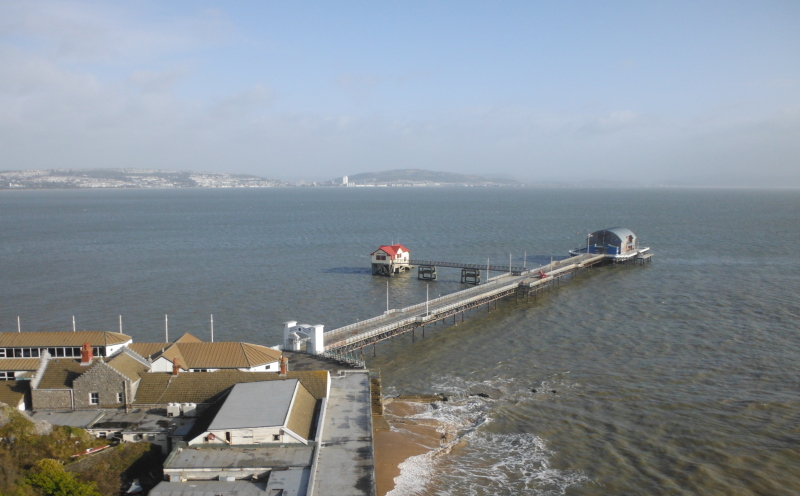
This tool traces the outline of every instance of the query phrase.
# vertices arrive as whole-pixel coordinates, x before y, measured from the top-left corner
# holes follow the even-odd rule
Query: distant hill
[[[491,179],[480,176],[418,169],[398,169],[386,171],[361,173],[348,176],[348,183],[352,185],[371,186],[385,185],[390,186],[442,186],[449,185],[472,186],[518,186],[522,183],[509,179]],[[342,177],[331,181],[335,184],[342,184]]]

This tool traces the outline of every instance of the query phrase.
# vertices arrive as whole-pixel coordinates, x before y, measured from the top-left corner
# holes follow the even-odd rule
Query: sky
[[[527,182],[599,183],[613,181],[654,184],[800,187],[800,1],[511,1],[297,2],[125,1],[0,1],[0,170],[71,168],[147,168],[252,174],[275,179],[321,181],[361,172],[414,168],[512,178]]]

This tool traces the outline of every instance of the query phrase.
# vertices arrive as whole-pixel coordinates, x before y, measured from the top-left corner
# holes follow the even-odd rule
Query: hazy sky
[[[129,167],[250,173],[272,178],[322,180],[359,172],[403,168],[420,168],[548,181],[613,180],[800,186],[800,1],[615,2],[611,1],[430,2],[176,2],[47,2],[0,0],[0,169]]]

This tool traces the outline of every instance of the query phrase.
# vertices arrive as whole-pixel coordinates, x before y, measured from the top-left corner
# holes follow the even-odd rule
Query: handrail
[[[453,262],[430,261],[416,260],[411,260],[408,262],[412,265],[435,266],[439,267],[460,268],[486,270],[487,265],[467,263]],[[526,270],[525,268],[506,265],[490,265],[487,267],[491,271],[495,271],[508,272],[510,267],[512,272],[520,272]]]
[[[517,276],[507,272],[491,278],[482,284],[431,300],[399,309],[391,309],[380,315],[335,329],[324,333],[326,340],[338,334],[362,327],[395,316],[418,311],[428,307],[430,311],[429,315],[409,317],[391,322],[367,332],[348,337],[325,347],[327,349],[343,346],[413,322],[423,322],[438,314],[442,313],[484,297],[491,296],[516,286],[523,281],[530,285],[536,285],[549,281],[554,277],[566,272],[578,269],[603,258],[602,254],[585,254],[562,260],[558,260],[546,265],[535,268],[525,269],[515,268],[522,272]],[[489,285],[497,285],[510,278],[515,278],[513,283],[487,291]],[[528,281],[535,273],[545,272],[546,278]],[[455,303],[440,307],[436,306],[455,299]],[[467,299],[462,298],[472,293],[479,293],[478,295]],[[423,265],[427,262],[417,261],[410,262]],[[561,267],[565,262],[569,264]]]

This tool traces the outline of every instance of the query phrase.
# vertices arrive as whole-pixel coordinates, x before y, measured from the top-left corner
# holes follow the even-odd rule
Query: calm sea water
[[[171,340],[187,330],[208,339],[210,313],[214,315],[216,339],[278,344],[284,320],[325,324],[328,329],[381,313],[386,307],[386,279],[369,276],[369,253],[382,243],[401,242],[418,258],[472,261],[522,262],[526,251],[529,265],[561,255],[584,240],[587,231],[616,226],[630,227],[656,254],[652,265],[589,270],[535,300],[501,302],[493,313],[473,312],[462,325],[433,327],[412,345],[408,336],[380,344],[367,365],[380,369],[390,393],[446,392],[454,399],[419,414],[440,420],[457,434],[447,448],[406,462],[393,495],[416,494],[797,494],[800,490],[800,192],[709,190],[608,190],[380,189],[161,190],[1,192],[0,202],[0,331],[15,332],[19,315],[23,331],[71,330],[73,314],[80,329],[117,331],[120,313],[124,331],[138,341],[163,340],[167,313]],[[389,280],[390,306],[399,308],[425,299],[426,285],[411,274]],[[460,289],[457,271],[440,271],[440,280],[430,284],[431,297]]]

